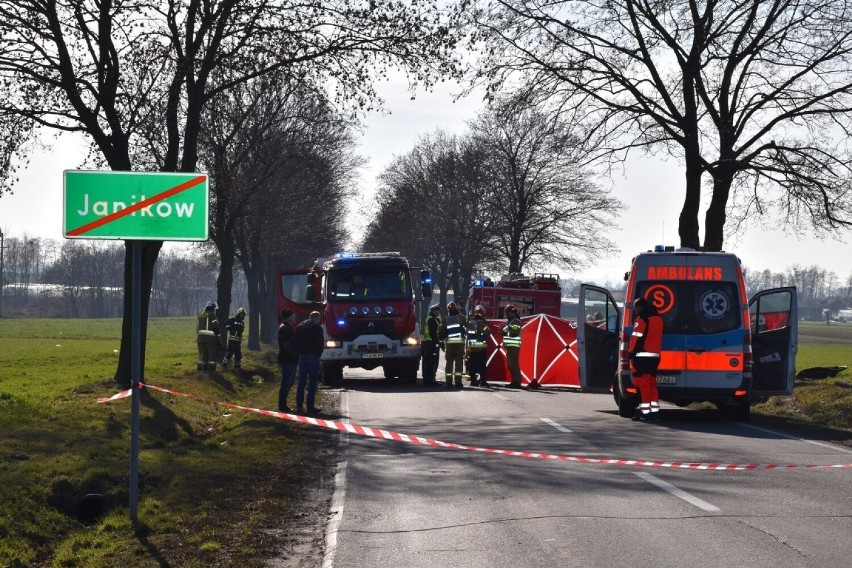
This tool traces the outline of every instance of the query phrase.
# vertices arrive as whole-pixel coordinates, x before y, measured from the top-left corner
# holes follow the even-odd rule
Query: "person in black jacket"
[[[287,404],[289,392],[295,381],[295,375],[298,362],[298,354],[293,342],[297,321],[295,313],[288,308],[284,308],[281,313],[282,322],[278,330],[278,363],[281,374],[281,383],[279,391],[278,404],[278,412],[293,412]]]
[[[234,362],[234,368],[237,369],[241,368],[241,363],[242,355],[241,348],[242,338],[245,326],[244,320],[246,316],[246,310],[240,306],[237,311],[235,316],[228,319],[224,325],[227,335],[227,347],[226,354],[220,362],[223,368],[227,368],[230,360],[233,358]]]
[[[297,407],[297,412],[302,413],[305,394],[305,386],[307,381],[307,413],[316,414],[322,411],[314,405],[320,370],[320,360],[324,347],[324,333],[320,323],[322,315],[316,311],[310,313],[310,318],[301,323],[296,329],[294,335],[294,342],[298,355],[298,364],[299,374],[296,397]]]

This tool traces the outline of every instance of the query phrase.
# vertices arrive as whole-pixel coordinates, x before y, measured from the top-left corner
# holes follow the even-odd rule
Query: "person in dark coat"
[[[288,308],[284,308],[281,313],[282,322],[278,330],[278,342],[279,348],[277,360],[281,374],[281,381],[278,400],[278,412],[293,412],[287,404],[289,392],[295,381],[295,377],[298,360],[298,353],[293,342],[297,321],[295,313]]]
[[[321,316],[319,312],[313,311],[309,318],[300,324],[296,329],[294,335],[294,342],[298,355],[298,365],[299,373],[296,397],[297,407],[297,412],[302,413],[305,394],[305,387],[307,382],[307,413],[316,414],[322,411],[314,405],[320,370],[320,360],[324,347],[324,333],[320,324]]]
[[[239,307],[235,316],[227,320],[224,325],[227,336],[227,347],[226,354],[220,362],[223,368],[227,368],[232,357],[234,361],[234,368],[237,369],[241,368],[242,353],[241,346],[245,325],[244,321],[247,314],[245,308]]]

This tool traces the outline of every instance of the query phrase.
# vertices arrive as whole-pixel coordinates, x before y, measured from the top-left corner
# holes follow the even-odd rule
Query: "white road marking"
[[[325,534],[325,551],[323,559],[322,568],[332,568],[336,549],[339,526],[342,521],[344,506],[347,469],[347,462],[341,460],[338,464],[334,484],[334,490],[330,505]],[[339,455],[346,457],[349,441],[349,432],[341,432],[338,441]],[[346,392],[341,392],[341,412],[343,416],[349,416],[348,401],[348,396]],[[350,419],[346,418],[342,421],[348,425]]]
[[[825,448],[846,453],[852,453],[852,450],[850,450],[838,445],[833,445],[791,435],[781,432],[748,424],[740,423],[741,426],[752,429],[786,438],[808,443]]]
[[[565,427],[546,417],[542,417],[541,420],[546,423],[558,430],[565,433],[572,433],[572,431]]]
[[[703,510],[711,512],[719,512],[719,508],[677,487],[646,472],[635,472],[633,473],[648,482],[697,507]]]

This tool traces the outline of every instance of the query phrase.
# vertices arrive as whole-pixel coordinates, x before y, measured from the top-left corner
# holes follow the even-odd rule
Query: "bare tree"
[[[277,268],[308,265],[313,260],[340,250],[348,235],[344,225],[346,206],[355,184],[354,176],[362,161],[355,153],[355,144],[350,122],[342,119],[325,99],[310,91],[300,90],[278,112],[277,123],[265,131],[244,165],[242,177],[235,181],[245,187],[252,185],[253,199],[244,203],[240,216],[234,216],[233,235],[235,251],[246,278],[249,314],[248,348],[259,348],[260,341],[274,341],[277,325],[275,276]],[[267,171],[268,175],[252,174],[258,170]]]
[[[582,265],[610,252],[614,246],[605,236],[609,220],[617,215],[621,203],[592,182],[593,175],[581,166],[586,157],[584,144],[574,136],[570,129],[543,114],[522,95],[501,100],[472,123],[473,133],[486,155],[486,170],[493,188],[490,194],[499,223],[495,246],[507,260],[509,273],[520,273],[527,267],[556,265],[571,269],[579,269]]]
[[[394,250],[402,252],[411,260],[431,270],[433,281],[439,289],[441,303],[446,303],[448,290],[452,289],[457,302],[463,303],[476,268],[485,265],[499,265],[501,261],[493,246],[495,217],[489,205],[490,186],[486,170],[486,157],[475,141],[469,137],[455,137],[438,131],[420,139],[411,151],[396,158],[381,176],[381,186],[377,199],[379,207],[367,229],[362,245],[363,250]]]
[[[844,0],[723,0],[668,2],[645,0],[591,0],[584,2],[542,2],[535,0],[497,0],[474,13],[485,46],[478,76],[496,90],[513,77],[522,76],[525,84],[558,109],[583,113],[595,138],[610,141],[599,148],[610,156],[638,147],[662,147],[683,160],[685,171],[685,198],[679,221],[681,245],[699,248],[699,217],[703,173],[712,177],[712,196],[706,213],[704,247],[709,250],[721,250],[728,213],[736,221],[735,228],[752,216],[776,210],[782,223],[793,227],[808,226],[818,233],[834,232],[852,224],[852,202],[850,198],[850,154],[842,142],[850,136],[850,109],[852,105],[852,7]]]
[[[457,65],[449,53],[456,42],[452,14],[431,3],[410,4],[394,1],[361,5],[347,0],[294,2],[287,0],[82,0],[67,3],[50,0],[1,0],[0,9],[0,110],[4,130],[26,135],[34,126],[85,133],[92,140],[94,160],[114,170],[142,169],[189,172],[196,171],[202,110],[216,94],[279,69],[291,69],[294,76],[311,73],[346,99],[368,108],[375,97],[371,78],[385,72],[390,65],[402,65],[410,74],[412,83],[430,84],[438,77],[452,72]],[[125,259],[125,298],[121,350],[115,380],[129,385],[131,369],[132,246],[128,241]],[[142,361],[147,331],[147,319],[155,263],[163,242],[146,240],[142,249]],[[228,68],[237,73],[228,82],[210,82],[214,70]],[[0,156],[21,151],[19,140],[4,140]]]

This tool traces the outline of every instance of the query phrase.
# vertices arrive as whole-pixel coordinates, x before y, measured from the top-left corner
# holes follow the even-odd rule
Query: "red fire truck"
[[[471,312],[473,307],[480,305],[484,308],[487,319],[505,319],[505,306],[511,304],[517,306],[521,318],[537,314],[545,314],[559,317],[561,306],[561,289],[559,285],[559,276],[555,274],[536,273],[531,277],[520,274],[511,274],[503,277],[498,284],[486,279],[475,279],[470,288],[467,313]]]
[[[417,296],[427,300],[432,294],[429,271],[420,271],[415,280],[415,271],[406,258],[395,252],[377,253],[342,253],[329,258],[319,258],[309,270],[282,269],[278,271],[278,313],[285,307],[295,311],[302,320],[314,309],[322,313],[326,344],[321,357],[323,380],[328,385],[340,384],[344,367],[371,369],[382,367],[386,379],[396,378],[412,384],[416,381],[420,355],[420,336]]]

